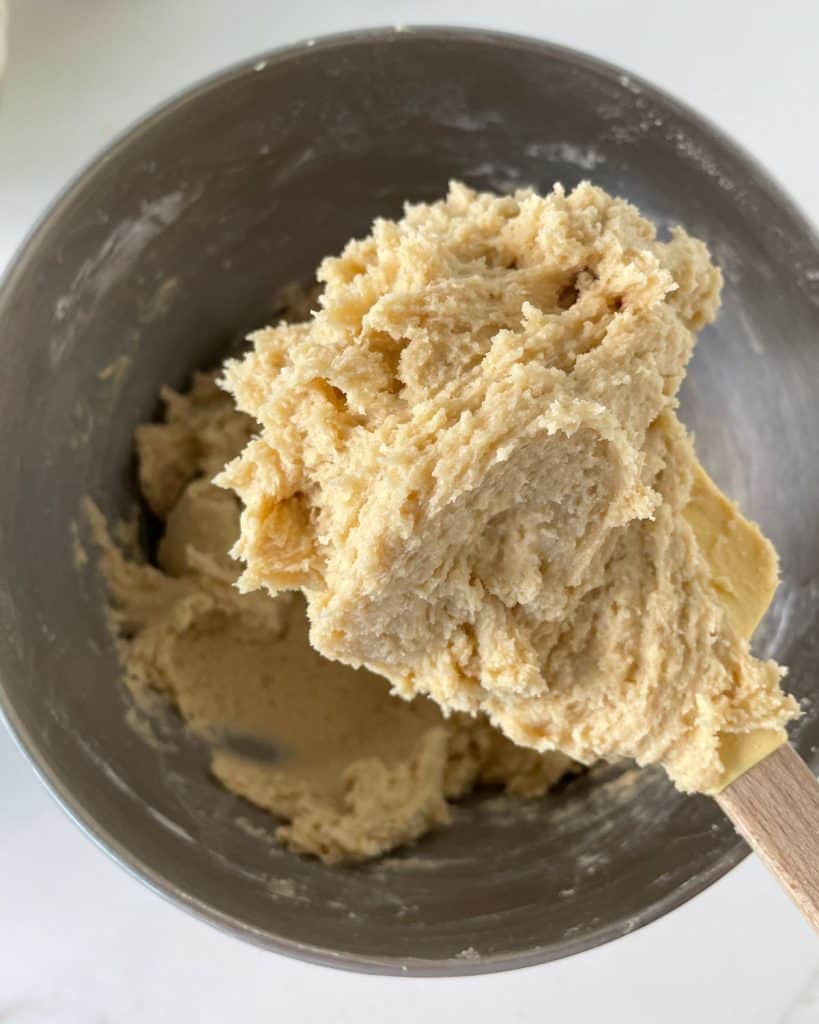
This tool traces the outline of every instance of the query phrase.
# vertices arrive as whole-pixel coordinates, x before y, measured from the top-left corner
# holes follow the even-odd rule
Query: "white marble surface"
[[[0,728],[0,1021],[16,1024],[215,1022],[234,1016],[246,1024],[270,1020],[358,1022],[571,1020],[642,1024],[727,1024],[816,1024],[819,1020],[819,945],[785,897],[752,858],[688,905],[623,940],[562,962],[505,975],[434,981],[361,977],[313,967],[250,948],[181,913],[130,878],[82,835],[45,792],[5,733]],[[743,7],[718,0],[680,3],[578,0],[563,2],[408,0],[311,0],[11,0],[10,62],[0,92],[0,267],[54,193],[116,132],[167,95],[231,61],[287,41],[340,29],[383,23],[470,23],[541,35],[615,61],[683,96],[741,141],[769,167],[813,219],[819,221],[818,145],[814,128],[819,77],[814,41],[819,28],[819,6],[814,1],[748,2]]]

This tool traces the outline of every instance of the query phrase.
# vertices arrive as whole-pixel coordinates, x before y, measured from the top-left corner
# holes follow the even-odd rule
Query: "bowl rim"
[[[485,974],[535,966],[593,949],[646,926],[693,899],[739,864],[751,850],[740,842],[692,880],[624,921],[593,929],[580,938],[552,942],[520,953],[489,955],[478,958],[415,958],[354,954],[278,936],[214,907],[182,886],[168,880],[161,872],[119,842],[92,814],[48,762],[36,736],[21,722],[0,672],[0,716],[14,742],[58,805],[93,843],[133,877],[165,900],[218,929],[267,950],[314,964],[360,973],[407,977],[449,977]],[[24,236],[0,278],[0,319],[31,259],[53,223],[70,206],[89,178],[136,139],[188,102],[235,79],[296,59],[312,52],[329,51],[364,42],[388,44],[404,34],[437,42],[480,43],[526,50],[616,81],[628,84],[706,133],[752,171],[757,185],[806,230],[806,234],[819,254],[819,237],[811,221],[755,157],[706,116],[644,78],[616,64],[534,36],[469,26],[423,24],[367,27],[298,40],[236,61],[178,90],[120,130],[75,173],[47,205]]]

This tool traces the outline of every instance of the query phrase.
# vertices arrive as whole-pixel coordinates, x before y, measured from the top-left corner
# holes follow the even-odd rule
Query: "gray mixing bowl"
[[[486,972],[559,958],[621,936],[674,908],[724,874],[747,852],[712,800],[678,795],[658,771],[617,782],[622,767],[593,772],[541,802],[507,802],[487,793],[459,808],[454,825],[379,864],[331,868],[277,849],[269,819],[208,780],[204,752],[180,733],[158,752],[125,724],[126,701],[104,615],[102,586],[93,566],[76,571],[69,525],[87,493],[113,518],[127,512],[135,499],[131,439],[134,425],[157,414],[160,385],[183,386],[194,368],[214,365],[239,333],[268,321],[279,285],[309,278],[319,258],[366,229],[374,215],[399,213],[403,199],[437,198],[453,175],[486,189],[573,184],[586,177],[635,201],[663,226],[679,221],[708,242],[726,275],[725,302],[717,325],[705,332],[685,388],[684,411],[707,467],[773,537],[782,555],[783,583],[758,639],[758,650],[791,665],[790,687],[805,700],[806,714],[793,730],[794,743],[810,758],[819,738],[819,710],[808,700],[817,672],[819,438],[819,249],[805,221],[759,167],[704,120],[645,83],[592,59],[533,40],[469,30],[366,31],[296,46],[238,66],[190,90],[141,122],[86,170],[45,217],[11,268],[0,296],[0,572],[0,671],[4,712],[23,749],[69,813],[126,868],[180,905],[248,940],[313,961],[366,971],[430,975]]]

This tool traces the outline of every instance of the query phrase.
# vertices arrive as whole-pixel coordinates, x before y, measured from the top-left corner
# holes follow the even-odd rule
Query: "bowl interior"
[[[793,741],[810,758],[819,740],[819,712],[810,699],[818,659],[819,537],[815,529],[819,419],[819,251],[803,220],[757,167],[708,125],[649,87],[595,61],[537,42],[469,30],[360,33],[291,49],[224,73],[170,103],[121,140],[72,187],[31,238],[0,295],[0,420],[5,466],[0,482],[0,669],[7,717],[40,771],[83,825],[148,882],[208,918],[274,949],[358,969],[418,973],[474,973],[558,957],[616,937],[676,906],[736,863],[745,849],[710,799],[679,796],[659,772],[594,771],[542,802],[505,801],[486,793],[458,808],[454,825],[373,866],[329,868],[278,849],[270,819],[209,781],[204,754],[168,715],[165,748],[152,749],[124,721],[128,704],[104,618],[102,585],[92,566],[76,570],[70,526],[86,493],[112,518],[129,513],[134,502],[131,438],[134,425],[157,414],[160,385],[184,386],[194,368],[213,366],[238,335],[269,320],[280,285],[309,279],[319,259],[406,200],[439,197],[451,177],[496,190],[587,178],[634,201],[664,228],[678,221],[708,242],[727,279],[720,321],[704,333],[684,389],[683,411],[706,467],[774,540],[782,556],[782,586],[758,637],[757,649],[790,665],[789,687],[806,702]]]

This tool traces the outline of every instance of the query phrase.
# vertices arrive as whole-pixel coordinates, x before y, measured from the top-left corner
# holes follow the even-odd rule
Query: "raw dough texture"
[[[122,655],[129,683],[140,698],[147,688],[167,695],[193,730],[211,741],[213,773],[226,787],[287,821],[276,833],[286,845],[329,861],[366,859],[412,840],[450,818],[449,800],[465,795],[478,783],[502,784],[510,792],[530,796],[540,795],[570,767],[567,757],[518,748],[481,718],[454,716],[447,720],[426,697],[408,703],[391,696],[385,680],[323,659],[308,643],[304,601],[296,595],[241,595],[233,585],[239,567],[226,554],[238,536],[239,504],[234,496],[213,486],[207,478],[239,452],[254,426],[208,376],[199,373],[188,395],[165,391],[166,421],[138,427],[136,439],[141,487],[154,512],[165,521],[156,567],[129,559],[109,539],[99,513],[94,517]]]
[[[370,235],[322,262],[318,277],[326,284],[318,313],[307,323],[271,327],[253,335],[253,352],[227,364],[224,384],[261,430],[217,480],[242,499],[241,537],[233,552],[245,562],[241,590],[304,591],[314,647],[327,657],[383,674],[400,695],[428,694],[446,710],[484,711],[513,741],[540,750],[560,750],[584,763],[627,756],[641,764],[661,762],[680,789],[713,791],[723,776],[722,737],[763,728],[779,731],[798,709],[780,689],[781,668],[752,657],[746,638],[726,610],[695,528],[685,515],[700,471],[690,439],[675,415],[676,396],[699,329],[715,317],[722,280],[704,245],[678,227],[664,243],[635,208],[586,183],[567,196],[559,186],[545,198],[527,190],[505,197],[476,193],[456,182],[444,201],[407,207],[402,221],[377,220]],[[759,536],[770,563],[774,552]]]

